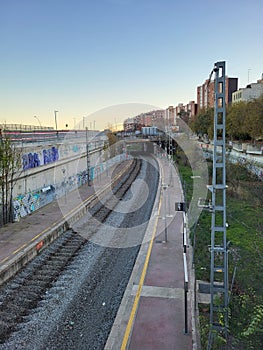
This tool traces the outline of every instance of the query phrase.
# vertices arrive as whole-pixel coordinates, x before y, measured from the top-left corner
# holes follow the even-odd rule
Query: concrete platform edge
[[[135,297],[134,288],[135,284],[138,288],[140,277],[141,276],[145,261],[148,250],[150,244],[150,240],[145,238],[151,237],[155,220],[151,220],[148,225],[145,233],[144,242],[141,246],[131,275],[123,297],[108,339],[104,348],[104,350],[116,350],[121,349],[123,339],[130,316],[131,312],[134,303]],[[156,214],[154,218],[155,219],[157,215],[161,192],[161,182],[162,180],[160,175],[159,180],[158,188],[152,212]],[[159,159],[155,159],[158,161],[159,169],[161,165]]]

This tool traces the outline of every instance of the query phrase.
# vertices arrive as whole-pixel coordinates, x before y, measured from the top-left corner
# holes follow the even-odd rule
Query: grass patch
[[[245,168],[235,167],[235,175],[240,181],[232,185],[227,192],[227,222],[229,226],[227,230],[227,239],[230,243],[229,248],[229,290],[230,288],[234,271],[236,271],[229,307],[229,331],[230,335],[229,340],[228,349],[250,349],[259,350],[263,348],[263,232],[263,219],[261,202],[255,199],[254,195],[247,196],[242,196],[242,186],[247,189],[251,183],[251,177]],[[191,229],[190,235],[194,249],[194,259],[196,278],[202,280],[209,281],[210,277],[210,254],[208,248],[210,244],[211,230],[211,213],[203,211],[200,216],[197,225]],[[192,171],[190,167],[179,160],[177,163],[182,181],[186,182],[186,194],[188,205],[192,197],[193,181],[191,181]],[[201,307],[200,314],[202,348],[205,348],[209,326],[209,318],[207,313],[203,312]],[[219,342],[214,345],[213,349],[227,349]],[[255,181],[260,194],[263,186],[263,182]],[[238,188],[238,192],[235,192],[235,188]],[[240,169],[240,174],[236,173]]]

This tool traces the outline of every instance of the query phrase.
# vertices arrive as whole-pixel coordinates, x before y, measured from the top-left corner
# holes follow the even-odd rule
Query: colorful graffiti
[[[59,153],[57,148],[55,147],[51,147],[53,148],[45,149],[41,152],[43,153],[32,153],[24,154],[22,157],[22,162],[23,170],[25,170],[37,167],[41,165],[50,164],[48,163],[56,162],[59,158]]]
[[[40,202],[40,195],[37,193],[27,193],[29,194],[19,196],[17,197],[13,200],[14,218],[15,221],[19,221],[21,217],[23,217],[33,212],[39,208]]]
[[[38,153],[29,153],[24,155],[23,154],[22,159],[23,169],[26,170],[32,168],[34,168],[40,166],[40,162],[39,155]]]
[[[57,161],[59,159],[59,155],[58,150],[56,147],[52,147],[52,148],[45,150],[43,150],[43,162],[44,164],[48,164]]]
[[[62,182],[48,185],[44,184],[44,186],[33,192],[18,196],[13,200],[14,218],[15,221],[19,221],[23,217],[31,213],[45,205],[73,190],[87,183],[88,181],[88,175],[86,169],[78,173],[64,178]],[[90,167],[89,172],[90,180],[100,179],[103,172],[108,171],[109,167],[125,159],[130,157],[126,154],[122,154],[110,159],[107,161]],[[40,165],[39,158],[40,157],[29,155],[24,155],[24,161],[23,165],[28,169]],[[58,153],[53,146],[48,152],[44,149],[43,154],[46,158],[46,164],[56,161],[58,158]]]

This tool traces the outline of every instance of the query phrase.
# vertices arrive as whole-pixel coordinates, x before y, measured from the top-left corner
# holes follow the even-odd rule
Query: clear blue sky
[[[214,62],[222,60],[227,61],[227,76],[239,77],[239,87],[244,87],[248,81],[248,71],[250,82],[255,82],[263,72],[263,19],[263,0],[220,0],[129,0],[0,0],[0,122],[13,123],[38,124],[34,116],[37,115],[42,125],[54,126],[54,110],[58,110],[58,124],[61,129],[67,123],[73,128],[73,117],[77,122],[87,115],[87,122],[93,120],[89,114],[112,105],[138,103],[154,105],[163,108],[196,99],[196,87],[204,82],[213,67]],[[106,112],[96,118],[96,127],[103,129],[108,123],[120,122],[126,115],[107,116]]]

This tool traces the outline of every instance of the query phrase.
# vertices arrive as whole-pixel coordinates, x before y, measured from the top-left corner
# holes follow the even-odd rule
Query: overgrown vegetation
[[[227,182],[229,187],[227,193],[227,221],[229,226],[227,232],[227,238],[230,243],[229,250],[229,287],[231,291],[229,309],[229,337],[227,346],[221,338],[217,336],[212,349],[259,350],[263,348],[263,287],[262,283],[263,277],[263,222],[262,211],[263,183],[247,170],[244,165],[227,163]],[[210,254],[208,248],[210,244],[211,224],[211,213],[203,211],[196,226],[192,228],[191,233],[192,243],[195,243],[194,259],[196,279],[209,281],[210,275]],[[200,328],[202,344],[204,350],[207,344],[209,328],[209,305],[200,305]],[[177,163],[182,179],[187,182],[186,191],[188,202],[192,194],[192,189],[189,181],[191,174],[191,167],[185,164],[185,160],[181,157],[177,157]],[[212,163],[209,163],[211,176]]]

